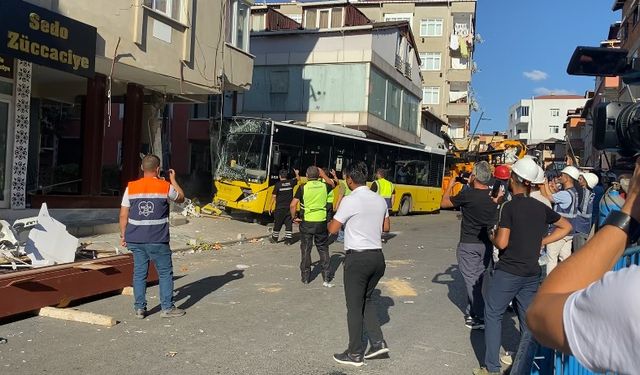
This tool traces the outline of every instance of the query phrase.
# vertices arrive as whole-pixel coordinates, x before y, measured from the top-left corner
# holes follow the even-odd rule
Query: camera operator
[[[640,215],[640,158],[636,164],[627,197],[622,209],[611,213],[600,230],[576,253],[557,267],[556,271],[550,274],[540,288],[527,314],[528,325],[538,341],[542,344],[574,355],[582,365],[595,372],[614,372],[626,374],[638,373],[640,362],[638,351],[640,344],[640,325],[636,322],[640,312],[640,299],[635,298],[640,280],[640,268],[635,265],[616,272],[609,272],[621,256],[630,239],[637,237]]]
[[[497,219],[497,205],[490,195],[489,185],[492,177],[490,165],[484,160],[475,164],[470,179],[470,188],[462,191],[456,196],[451,196],[455,181],[451,181],[445,192],[441,201],[441,208],[450,208],[457,207],[461,208],[462,216],[460,240],[456,252],[459,269],[464,279],[468,298],[468,302],[465,313],[465,325],[471,329],[484,329],[484,303],[481,290],[483,275],[489,263],[493,246],[489,238],[489,229],[493,227]]]

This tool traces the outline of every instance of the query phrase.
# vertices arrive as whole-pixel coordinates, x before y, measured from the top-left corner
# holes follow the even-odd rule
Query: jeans
[[[482,286],[484,273],[490,261],[492,253],[492,245],[480,243],[459,243],[456,253],[459,269],[463,277],[468,297],[468,303],[465,312],[466,315],[482,319],[484,315],[484,302],[482,294]]]
[[[330,273],[330,260],[328,244],[328,233],[326,221],[318,222],[308,222],[304,221],[300,224],[301,246],[301,262],[300,267],[302,278],[308,278],[311,270],[311,252],[314,242],[320,257],[320,262],[322,269],[322,273],[324,281],[330,281],[333,277]]]
[[[526,337],[528,330],[526,322],[526,312],[534,296],[538,289],[540,281],[540,275],[528,277],[519,276],[499,270],[489,269],[485,278],[485,294],[484,298],[485,304],[485,365],[489,372],[499,372],[501,367],[499,359],[502,333],[502,319],[509,303],[515,298],[517,306],[517,310],[521,333],[521,337]]]
[[[134,305],[134,309],[146,309],[147,305],[146,296],[147,277],[148,273],[149,261],[153,261],[159,276],[159,282],[161,309],[166,310],[170,309],[174,306],[173,297],[173,270],[170,246],[166,243],[127,243],[128,249],[133,253],[134,263],[133,281],[134,297],[135,300]]]
[[[510,375],[530,375],[535,355],[538,349],[539,345],[529,330],[522,331],[519,346],[510,371]]]
[[[383,253],[379,252],[372,252],[354,253],[346,255],[344,262],[344,286],[347,309],[347,320],[349,336],[348,352],[352,354],[364,354],[363,335],[365,330],[371,343],[376,344],[383,340],[383,336],[378,318],[376,306],[372,299],[372,294],[378,282],[384,274],[386,266]]]

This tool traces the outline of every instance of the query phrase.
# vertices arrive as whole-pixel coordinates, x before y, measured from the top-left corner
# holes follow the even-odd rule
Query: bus
[[[366,138],[365,132],[332,124],[280,122],[261,118],[233,117],[223,121],[220,150],[214,181],[215,191],[213,203],[229,211],[238,210],[259,214],[267,213],[271,204],[273,186],[278,180],[278,172],[284,169],[291,173],[297,168],[303,177],[308,166],[317,166],[329,171],[333,168],[341,180],[344,166],[356,161],[366,162],[369,171],[368,184],[373,180],[376,169],[381,168],[387,170],[387,179],[395,184],[395,200],[391,211],[401,216],[411,213],[426,213],[439,211],[442,194],[441,186],[443,180],[446,150],[395,144]]]

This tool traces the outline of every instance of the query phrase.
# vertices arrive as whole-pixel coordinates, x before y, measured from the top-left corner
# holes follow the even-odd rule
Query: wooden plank
[[[73,268],[87,270],[102,270],[106,269],[115,268],[112,266],[103,264],[89,263],[84,263],[82,264],[74,265]]]
[[[72,309],[64,309],[52,307],[44,307],[39,310],[38,315],[41,316],[64,320],[79,322],[110,327],[117,325],[117,321],[114,317],[98,314]]]
[[[126,286],[128,287],[123,288],[121,292],[121,295],[129,296],[133,296],[133,288],[130,286]]]

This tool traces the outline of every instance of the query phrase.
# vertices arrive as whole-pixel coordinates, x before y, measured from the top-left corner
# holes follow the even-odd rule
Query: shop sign
[[[14,60],[12,57],[4,55],[0,55],[0,77],[9,78],[9,79],[13,79],[14,66]]]
[[[0,35],[4,38],[0,40],[0,52],[20,59],[56,69],[88,77],[93,77],[95,70],[96,28],[40,7],[18,0],[0,0]]]

